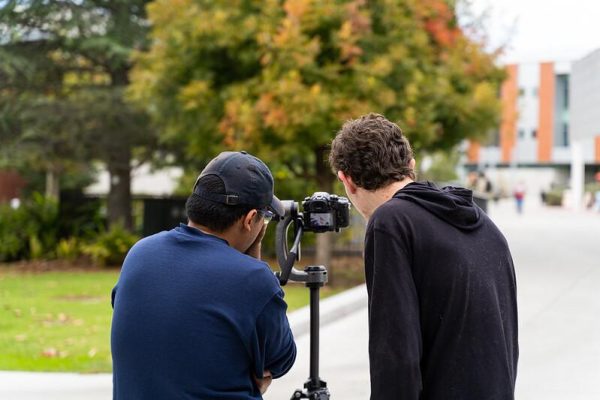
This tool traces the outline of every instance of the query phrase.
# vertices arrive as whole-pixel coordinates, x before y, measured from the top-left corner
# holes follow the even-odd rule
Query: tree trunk
[[[131,148],[125,139],[109,156],[107,168],[108,168],[110,179],[110,190],[108,196],[108,219],[109,225],[120,224],[130,232],[133,228],[133,224],[131,208]]]
[[[131,207],[131,154],[132,150],[130,140],[125,137],[114,146],[107,159],[107,166],[110,178],[110,190],[108,196],[108,220],[109,226],[116,224],[120,224],[129,231],[133,231],[133,221]],[[129,82],[127,67],[123,67],[110,71],[111,79],[111,86],[124,89]],[[127,136],[127,131],[123,133]]]
[[[332,192],[333,188],[334,177],[329,167],[327,159],[328,147],[326,146],[320,146],[315,149],[316,175],[319,191]],[[331,264],[333,248],[333,233],[331,232],[317,234],[316,242],[316,252],[315,265],[323,265],[327,267],[329,271],[329,281],[333,283],[333,276]]]
[[[51,166],[46,171],[46,176],[45,195],[46,197],[55,201],[59,201],[60,187],[59,175],[55,168]]]

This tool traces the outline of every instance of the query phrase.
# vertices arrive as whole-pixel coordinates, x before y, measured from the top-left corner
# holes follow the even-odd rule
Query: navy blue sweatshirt
[[[151,236],[140,241],[131,249],[125,261],[117,284],[113,291],[113,317],[111,339],[113,362],[114,399],[123,400],[148,399],[262,399],[252,376],[262,377],[263,370],[270,370],[276,379],[289,371],[295,360],[296,349],[286,315],[286,305],[279,283],[265,263],[241,253],[229,246],[226,241],[182,224],[176,229]]]
[[[369,345],[372,400],[513,400],[518,358],[516,284],[512,259],[506,240],[491,220],[473,203],[471,191],[459,188],[439,189],[428,183],[411,183],[396,193],[393,198],[376,209],[368,224],[365,242],[365,268],[369,302]]]

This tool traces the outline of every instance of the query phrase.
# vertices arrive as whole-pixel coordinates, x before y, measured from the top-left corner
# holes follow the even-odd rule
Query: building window
[[[563,124],[563,129],[562,133],[563,137],[563,141],[562,145],[566,147],[570,146],[569,145],[569,128],[568,124],[564,123]]]
[[[531,132],[532,138],[536,138],[537,136],[537,129],[533,129]]]
[[[538,97],[538,87],[534,87],[532,90],[532,93],[533,97]]]
[[[565,110],[569,108],[569,75],[564,74],[566,75],[558,75],[558,79],[559,79],[561,83],[562,92],[563,107]]]
[[[519,138],[523,139],[525,136],[525,130],[523,129],[519,129],[518,134]]]

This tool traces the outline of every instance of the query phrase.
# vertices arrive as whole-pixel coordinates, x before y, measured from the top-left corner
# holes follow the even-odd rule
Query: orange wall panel
[[[507,163],[511,162],[513,149],[516,141],[516,127],[518,115],[517,109],[518,91],[518,67],[515,63],[506,67],[508,76],[502,85],[501,90],[502,118],[500,128],[500,136],[501,158],[502,162]]]
[[[599,135],[595,137],[595,159],[596,163],[600,164],[600,135]]]
[[[540,64],[540,81],[538,94],[539,98],[538,131],[538,147],[537,151],[538,159],[540,163],[548,162],[552,161],[553,133],[555,98],[555,81],[554,64],[550,62]]]
[[[467,150],[467,154],[468,162],[473,164],[477,164],[479,162],[480,158],[480,148],[481,146],[479,142],[473,141],[469,141],[469,146]]]

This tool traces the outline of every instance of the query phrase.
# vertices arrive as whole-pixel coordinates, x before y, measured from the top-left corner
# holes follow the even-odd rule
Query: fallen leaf
[[[49,358],[53,358],[58,356],[59,354],[58,350],[55,348],[47,348],[43,350],[41,354],[44,357]]]

